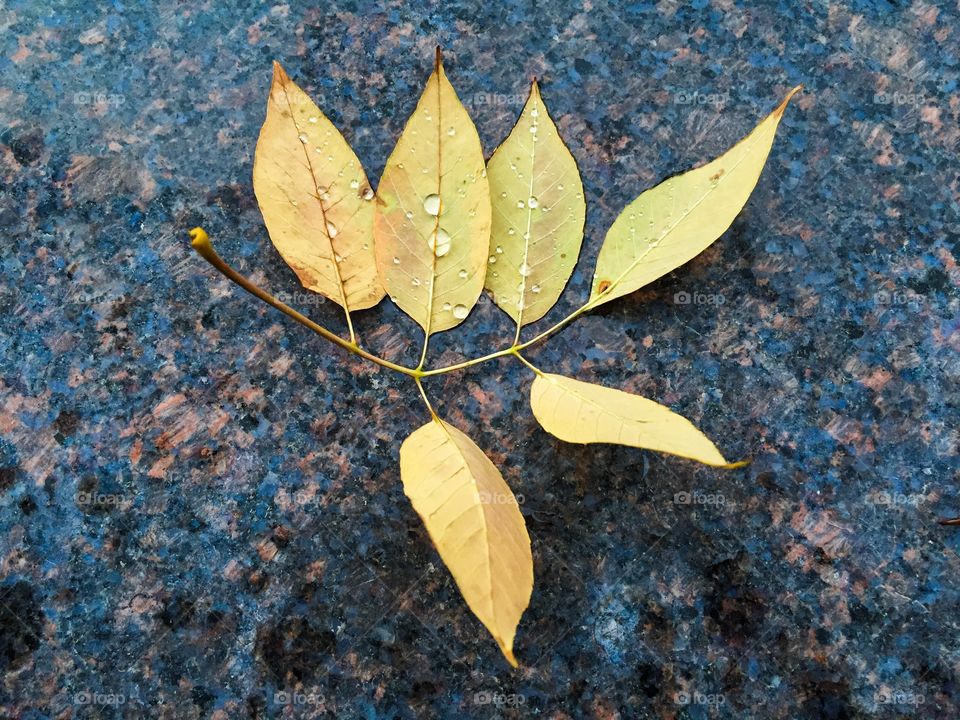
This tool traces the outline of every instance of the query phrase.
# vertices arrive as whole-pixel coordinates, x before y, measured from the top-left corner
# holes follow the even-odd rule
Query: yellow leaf
[[[592,307],[630,293],[689,261],[717,239],[732,223],[747,201],[758,180],[772,145],[779,122],[789,101],[801,88],[797,87],[790,92],[781,104],[745,138],[723,155],[705,165],[667,180],[642,194],[624,209],[608,232],[598,258],[590,301]]]
[[[465,319],[483,289],[490,230],[490,198],[480,141],[473,123],[445,75],[438,52],[436,66],[385,167],[378,190],[375,226],[377,263],[390,297],[429,334],[455,327]]]
[[[377,271],[373,246],[374,195],[359,160],[340,133],[301,89],[294,83],[276,61],[266,116],[257,144],[253,172],[254,191],[272,242],[305,287],[319,293],[348,310],[369,308],[377,304],[385,293]]]
[[[527,102],[511,134],[497,149],[487,164],[493,212],[489,264],[485,285],[497,303],[520,327],[544,317],[558,299],[572,272],[580,252],[585,216],[585,204],[582,185],[576,162],[561,138],[540,95],[535,79]]]
[[[728,463],[713,443],[688,420],[656,402],[621,391],[553,374],[538,374],[532,386],[530,400],[534,416],[545,430],[562,440],[573,443],[610,443],[665,452],[719,467],[739,467],[746,463]]]
[[[405,493],[424,523],[433,542],[451,573],[469,607],[491,633],[509,662],[517,666],[512,650],[516,628],[532,594],[533,571],[530,541],[516,500],[498,470],[473,441],[453,426],[439,420],[433,420],[411,434],[403,443],[400,453],[401,475]]]

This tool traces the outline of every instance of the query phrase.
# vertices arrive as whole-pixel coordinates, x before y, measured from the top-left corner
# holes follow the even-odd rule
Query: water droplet
[[[462,269],[458,272],[458,276],[462,279],[466,279],[468,275],[468,274],[467,270],[463,269]]]
[[[430,194],[424,199],[423,204],[424,209],[429,215],[438,216],[440,212],[440,207],[441,203],[440,198],[437,194]]]
[[[456,132],[455,128],[451,126],[447,131],[447,135],[453,137],[456,133]]]
[[[292,200],[292,198],[289,203],[295,207],[299,204],[298,203],[296,200]]]
[[[366,187],[362,193],[362,198],[368,201],[373,199],[375,194],[372,188]]]
[[[298,135],[299,139],[302,143],[306,143],[310,140],[309,139],[307,135],[303,133],[302,133]]]
[[[533,196],[531,196],[528,200],[528,204],[530,208],[536,208],[539,206],[539,202],[537,198]]]
[[[394,264],[399,265],[401,261],[399,257],[394,257],[393,260]]]
[[[531,288],[531,292],[535,294],[539,293],[541,290],[541,286],[537,284],[534,284]]]
[[[501,254],[503,253],[503,249],[502,246],[497,245],[495,250],[497,254]]]
[[[359,185],[359,180],[355,179],[350,182],[350,188],[353,189],[358,189]]]
[[[539,131],[538,130],[536,125],[532,125],[529,129],[529,131],[531,134],[535,134]]]
[[[517,208],[523,209],[525,206],[525,202],[522,200],[518,200],[517,203]]]
[[[524,262],[519,268],[519,272],[521,276],[525,277],[529,276],[531,272],[531,268],[528,264]]]
[[[334,258],[336,262],[338,264],[343,262],[345,258],[339,254],[335,253]]]
[[[401,162],[399,163],[397,163],[396,167],[399,169],[403,169],[404,167],[403,163]]]
[[[412,278],[411,280],[411,284],[415,287],[419,287],[421,285],[421,281],[417,278]]]
[[[443,311],[447,311],[451,310],[451,303],[447,302],[444,302],[442,306]]]
[[[449,253],[451,246],[451,236],[442,228],[438,228],[428,241],[428,245],[434,253],[436,257],[441,257]]]
[[[465,305],[461,304],[458,304],[453,307],[452,312],[453,316],[458,319],[465,319],[469,313],[469,309]]]
[[[313,123],[317,123],[318,119],[316,116],[312,116],[308,118],[308,122]]]
[[[507,193],[504,191],[505,192],[501,192],[500,196],[501,198],[505,198],[507,197]]]
[[[539,111],[536,107],[532,108],[532,109],[530,113],[531,117],[538,117],[539,115]]]
[[[488,260],[488,263],[492,265],[496,263],[497,259],[495,255],[491,255]]]
[[[329,237],[332,238],[336,236],[338,229],[334,223],[328,220],[326,223],[326,227]]]
[[[508,235],[515,235],[515,229],[511,227],[507,230]]]
[[[524,308],[524,302],[522,297],[519,297],[516,304],[518,310],[523,310]]]
[[[557,187],[557,189],[561,191],[564,190],[564,185],[562,184],[558,184]]]
[[[412,211],[406,211],[405,216],[408,220],[413,218],[413,214]]]

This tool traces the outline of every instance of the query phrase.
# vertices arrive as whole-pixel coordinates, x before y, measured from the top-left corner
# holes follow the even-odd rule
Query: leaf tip
[[[752,459],[748,458],[742,460],[730,463],[726,463],[720,467],[724,469],[731,470],[742,468],[747,466],[752,463]]]
[[[804,89],[804,85],[800,84],[790,90],[780,105],[775,111],[778,116],[782,115],[792,98]]]
[[[439,72],[442,68],[442,50],[439,44],[435,48],[435,71]]]
[[[287,82],[289,78],[281,64],[276,60],[274,60],[272,65],[273,71],[273,81],[283,83]]]
[[[519,668],[519,664],[514,655],[512,646],[512,642],[508,644],[499,638],[496,639],[505,658],[513,668],[517,669]]]

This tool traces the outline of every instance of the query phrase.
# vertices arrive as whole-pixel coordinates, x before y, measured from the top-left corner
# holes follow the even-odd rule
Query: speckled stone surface
[[[587,2],[193,3],[63,3],[10,0],[0,6],[0,620],[0,717],[7,718],[776,718],[951,718],[960,714],[959,529],[936,524],[959,513],[957,446],[960,324],[957,268],[960,9],[955,2]],[[746,133],[796,83],[807,87],[789,108],[760,184],[734,226],[702,256],[644,289],[583,318],[529,357],[543,368],[647,395],[693,419],[732,458],[753,457],[746,470],[723,472],[628,448],[567,446],[541,431],[527,409],[528,371],[506,360],[428,383],[443,415],[478,441],[519,495],[533,542],[536,586],[516,641],[521,670],[513,672],[463,603],[399,486],[398,445],[426,416],[406,379],[352,359],[229,284],[191,253],[184,231],[202,223],[227,261],[275,292],[297,293],[298,284],[269,243],[253,198],[250,163],[275,58],[344,131],[375,180],[423,85],[436,43],[444,46],[448,74],[476,120],[487,154],[508,133],[533,74],[580,166],[588,201],[586,249],[553,320],[585,298],[599,243],[619,210],[645,187],[720,153]],[[437,339],[431,356],[436,365],[502,347],[512,332],[506,317],[487,301],[460,328]],[[391,358],[413,362],[421,337],[386,301],[356,321],[365,345]],[[318,322],[343,331],[336,306],[299,302]]]

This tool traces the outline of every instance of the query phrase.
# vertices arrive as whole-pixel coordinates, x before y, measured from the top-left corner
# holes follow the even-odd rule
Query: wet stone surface
[[[959,515],[957,446],[960,327],[958,292],[958,9],[949,3],[534,3],[73,3],[12,1],[0,7],[0,560],[0,716],[15,718],[476,718],[540,716],[554,718],[946,718],[958,715],[958,530],[935,521]],[[508,359],[427,383],[443,415],[481,445],[519,495],[533,543],[536,587],[515,644],[522,670],[512,671],[463,603],[399,486],[398,445],[426,416],[413,387],[403,378],[352,359],[228,284],[190,251],[185,230],[203,224],[224,259],[329,327],[345,331],[338,308],[301,289],[266,237],[251,187],[252,155],[276,58],[350,140],[374,185],[427,76],[437,42],[444,47],[448,75],[476,122],[487,155],[509,133],[533,74],[582,172],[588,210],[584,248],[568,290],[541,328],[585,299],[603,232],[641,190],[727,150],[800,82],[759,185],[733,227],[700,257],[642,290],[583,317],[529,358],[543,368],[649,396],[692,419],[732,458],[752,457],[748,468],[726,472],[628,448],[567,446],[542,432],[527,408],[530,372]],[[504,346],[514,333],[505,314],[485,300],[460,327],[432,342],[431,363],[444,364]],[[387,301],[356,317],[364,345],[395,360],[415,363],[422,342],[414,324]]]

